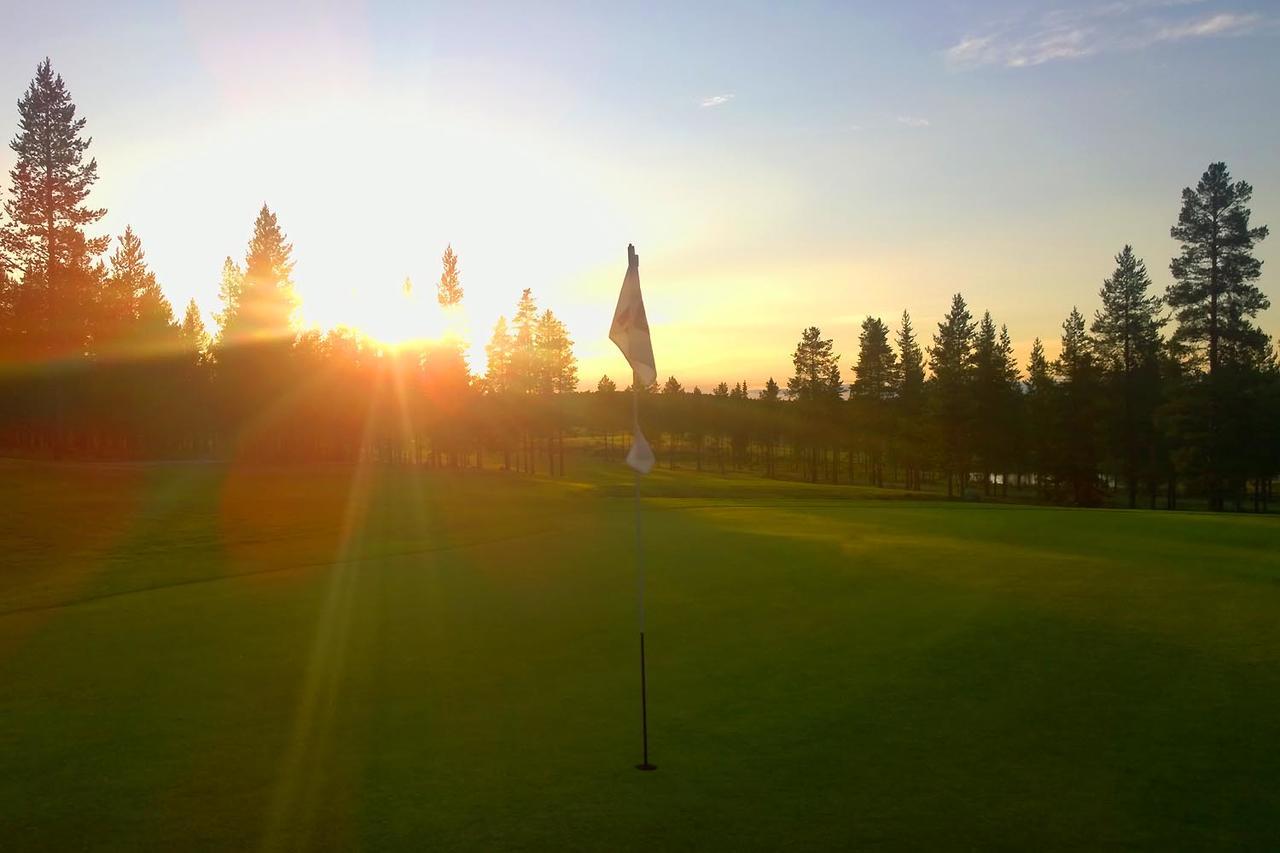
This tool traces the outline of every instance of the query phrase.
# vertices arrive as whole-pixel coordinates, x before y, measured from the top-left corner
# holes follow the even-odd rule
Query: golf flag
[[[629,467],[641,474],[646,475],[652,470],[656,463],[656,458],[651,447],[640,430],[638,423],[634,429],[633,439],[631,448],[626,457],[626,462]]]
[[[628,361],[633,371],[633,403],[636,408],[635,414],[632,445],[626,459],[628,465],[642,475],[647,475],[655,465],[657,459],[640,429],[638,414],[639,389],[653,384],[657,377],[649,328],[640,287],[637,255],[633,245],[628,244],[628,267],[618,300],[609,336]]]
[[[639,281],[638,258],[633,245],[628,245],[628,267],[616,307],[609,337],[617,345],[632,368],[637,380],[644,388],[656,382],[657,374],[648,324]]]
[[[640,648],[641,718],[643,760],[636,768],[643,771],[652,771],[657,768],[649,762],[648,750],[644,599],[645,578],[642,543],[641,476],[650,473],[656,462],[653,451],[640,429],[639,408],[641,390],[655,383],[657,376],[649,328],[640,288],[637,255],[633,245],[628,244],[628,266],[615,310],[609,337],[618,347],[632,368],[633,441],[625,461],[639,476],[635,477],[635,500],[637,593]]]

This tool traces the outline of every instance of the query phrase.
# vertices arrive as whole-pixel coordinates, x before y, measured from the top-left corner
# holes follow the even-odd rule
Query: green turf
[[[1280,848],[1280,519],[867,499],[871,491],[659,472],[647,482],[651,731],[657,774],[639,774],[632,503],[625,473],[595,467],[559,482],[492,473],[420,474],[398,469],[283,469],[253,472],[219,466],[0,465],[0,831],[4,849],[746,849],[868,848]]]

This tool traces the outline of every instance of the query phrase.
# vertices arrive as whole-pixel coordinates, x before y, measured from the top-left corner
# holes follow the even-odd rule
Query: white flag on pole
[[[640,429],[638,418],[638,394],[656,381],[657,375],[649,328],[639,282],[638,258],[633,245],[628,245],[628,267],[617,303],[609,337],[619,348],[633,370],[633,400],[636,406],[632,445],[626,459],[628,465],[642,475],[647,475],[657,463],[653,451]]]
[[[656,458],[651,447],[640,430],[638,424],[635,425],[633,436],[632,446],[626,457],[626,464],[642,475],[647,475],[652,470],[656,463]]]
[[[649,328],[641,292],[638,268],[638,258],[633,246],[628,245],[628,267],[616,307],[609,337],[617,345],[632,368],[636,378],[645,388],[656,381],[657,375]]]

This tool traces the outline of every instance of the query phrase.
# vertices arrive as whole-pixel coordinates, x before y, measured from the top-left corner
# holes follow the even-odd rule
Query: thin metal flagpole
[[[638,615],[640,650],[640,675],[642,722],[642,763],[635,766],[641,771],[652,771],[658,769],[649,761],[648,750],[647,721],[647,696],[645,646],[645,571],[643,555],[643,539],[641,489],[641,473],[634,470],[637,589]],[[633,372],[633,443],[640,434],[639,409],[639,377]]]

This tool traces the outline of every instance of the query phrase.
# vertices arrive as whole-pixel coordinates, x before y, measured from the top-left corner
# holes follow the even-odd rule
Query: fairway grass
[[[1280,518],[919,501],[901,493],[658,471],[645,484],[651,753],[659,772],[640,774],[633,506],[626,470],[583,463],[561,481],[487,472],[429,472],[377,467],[245,469],[222,465],[59,465],[4,461],[0,475],[0,836],[4,850],[387,849],[669,850],[876,847],[907,849],[1280,848]]]

